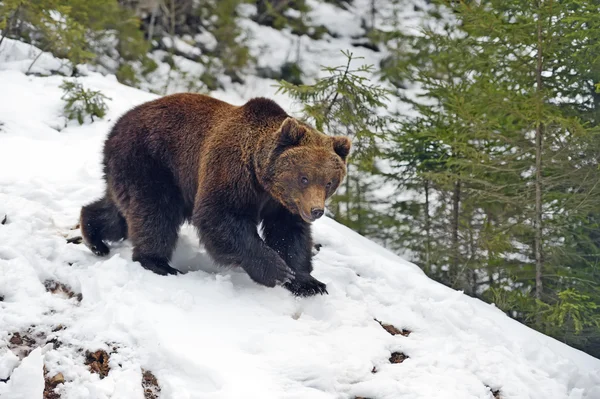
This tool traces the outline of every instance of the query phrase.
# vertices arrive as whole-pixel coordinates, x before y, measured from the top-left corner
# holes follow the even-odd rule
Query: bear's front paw
[[[88,246],[93,253],[98,256],[104,256],[108,255],[110,251],[107,245],[102,242],[98,242],[98,243],[94,245],[95,244],[88,245]]]
[[[307,274],[303,274],[301,275],[297,275],[296,279],[290,282],[285,284],[284,287],[297,296],[301,296],[306,297],[315,295],[320,294],[328,294],[325,284],[319,281],[313,277]]]
[[[143,265],[143,267],[155,273],[163,276],[172,275],[177,275],[182,273],[178,271],[178,270],[171,267],[167,264],[155,265],[150,264],[152,265]]]
[[[170,266],[167,260],[162,258],[151,256],[141,256],[137,255],[139,256],[134,256],[134,261],[139,261],[142,267],[155,273],[163,276],[180,274],[180,272]]]
[[[258,283],[269,287],[273,287],[277,285],[282,285],[295,279],[295,272],[281,259],[276,255],[272,259],[268,259],[262,262],[251,261],[243,263],[241,265],[251,278],[253,280]]]

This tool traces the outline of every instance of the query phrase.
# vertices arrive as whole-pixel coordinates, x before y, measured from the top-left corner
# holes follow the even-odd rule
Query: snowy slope
[[[156,96],[118,84],[114,78],[92,73],[80,80],[86,88],[98,89],[111,98],[106,119],[82,126],[65,122],[61,114],[61,77],[30,77],[22,74],[30,50],[23,44],[6,39],[2,46],[12,46],[0,63],[0,216],[8,215],[0,230],[0,382],[0,398],[42,398],[44,363],[49,378],[61,372],[65,382],[56,386],[62,398],[143,398],[142,370],[150,370],[159,381],[161,399],[212,398],[405,398],[492,399],[492,390],[499,390],[502,398],[577,399],[600,399],[600,361],[540,334],[504,316],[498,309],[429,280],[418,268],[328,218],[314,224],[315,241],[323,245],[315,260],[315,276],[328,284],[329,296],[297,299],[281,288],[270,289],[256,285],[240,270],[216,269],[202,251],[192,229],[184,226],[173,264],[187,274],[165,277],[152,274],[131,261],[131,247],[127,241],[115,247],[109,258],[98,258],[83,246],[65,241],[79,232],[73,229],[81,206],[103,193],[100,162],[101,145],[115,119],[129,108]],[[85,365],[86,351],[104,350],[110,354],[108,375],[102,379]],[[28,335],[39,348],[24,358],[14,334]],[[388,334],[374,319],[412,332],[408,336]],[[215,93],[219,97],[240,104],[243,99],[232,93]],[[401,364],[389,363],[393,351],[409,356]],[[50,289],[59,282],[75,295]],[[39,65],[42,70],[57,62],[50,57]]]

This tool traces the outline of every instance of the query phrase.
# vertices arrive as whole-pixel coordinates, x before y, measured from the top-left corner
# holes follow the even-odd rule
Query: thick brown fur
[[[217,263],[241,266],[254,281],[269,287],[282,283],[296,295],[312,295],[326,292],[325,285],[312,277],[310,222],[322,215],[325,201],[336,190],[346,173],[346,158],[351,147],[347,137],[329,137],[290,117],[273,101],[262,98],[252,99],[242,106],[235,106],[204,95],[186,93],[168,96],[141,105],[129,111],[118,120],[106,141],[104,149],[104,170],[107,189],[103,198],[81,209],[81,227],[84,240],[96,255],[106,255],[110,251],[105,242],[129,238],[133,245],[133,259],[146,268],[160,274],[175,274],[169,263],[175,245],[180,225],[187,220],[195,226],[208,252]],[[257,232],[257,225],[262,221],[264,240]]]

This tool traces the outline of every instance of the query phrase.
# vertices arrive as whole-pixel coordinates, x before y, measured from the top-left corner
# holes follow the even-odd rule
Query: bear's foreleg
[[[280,207],[264,216],[263,222],[265,241],[269,246],[275,250],[296,273],[295,279],[284,286],[294,294],[300,296],[309,296],[327,293],[326,285],[310,275],[313,269],[312,266],[311,254],[312,242],[310,224],[306,223],[300,216],[293,214],[283,207]]]
[[[222,210],[222,204],[215,206],[197,206],[194,211],[193,222],[200,234],[206,250],[216,263],[227,265],[238,265],[244,269],[253,281],[272,288],[277,284],[283,284],[293,280],[295,273],[273,249],[266,245],[257,233],[256,222],[249,217],[232,211]]]

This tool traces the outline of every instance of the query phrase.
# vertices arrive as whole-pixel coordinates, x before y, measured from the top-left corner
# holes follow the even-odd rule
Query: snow
[[[44,390],[43,362],[42,353],[42,349],[38,347],[29,354],[13,372],[9,381],[5,384],[0,384],[0,396],[4,399],[24,399],[41,398]]]
[[[198,56],[202,53],[200,49],[190,44],[179,38],[175,38],[175,41],[170,37],[165,37],[161,40],[167,48],[173,47],[178,51],[186,54],[191,57]],[[202,35],[201,38],[205,38]],[[173,45],[174,42],[174,46]]]
[[[315,25],[323,25],[334,34],[347,37],[363,35],[365,33],[361,25],[361,19],[360,14],[351,12],[347,10],[341,9],[332,4],[321,2],[314,0],[308,0],[307,5],[312,9],[309,13],[309,17]],[[362,18],[367,18],[366,12]]]
[[[116,245],[108,258],[97,258],[84,245],[68,244],[65,237],[79,234],[73,229],[81,206],[102,195],[100,156],[102,143],[116,118],[131,107],[157,96],[118,84],[114,78],[91,72],[80,80],[85,87],[100,90],[111,99],[105,119],[81,126],[61,117],[61,76],[26,76],[19,65],[0,64],[0,153],[0,219],[7,213],[7,223],[0,226],[0,332],[0,378],[9,380],[0,384],[0,398],[41,398],[43,363],[51,376],[62,372],[66,382],[57,388],[63,399],[96,398],[142,398],[142,369],[152,371],[161,386],[161,398],[357,398],[493,398],[490,389],[501,391],[502,398],[591,399],[600,398],[600,361],[521,325],[493,307],[429,280],[418,267],[327,218],[314,223],[315,242],[323,245],[314,260],[314,276],[328,284],[329,296],[294,298],[284,288],[266,288],[254,284],[242,270],[216,268],[199,245],[192,227],[184,225],[172,264],[187,274],[165,277],[155,275],[131,261],[131,247],[128,241]],[[47,345],[20,361],[8,348],[11,335],[31,328],[63,343],[58,349]],[[84,365],[84,353],[101,349],[111,352],[108,377],[101,379]],[[246,87],[245,92],[216,92],[215,96],[237,103],[265,89],[261,84]],[[46,280],[58,281],[82,296],[82,301],[45,291]],[[408,337],[388,334],[374,319],[412,331]],[[38,59],[40,71],[52,68],[58,61],[49,56]],[[410,357],[400,364],[389,364],[389,356],[397,351]],[[6,39],[5,44],[27,54],[25,45]]]
[[[53,72],[65,74],[71,74],[71,69],[65,61],[54,57],[51,54],[43,52],[40,54],[41,50],[27,44],[12,40],[4,40],[0,46],[0,70],[12,69],[24,72],[28,71],[33,74],[37,74],[48,75]]]
[[[13,371],[15,367],[19,364],[19,359],[12,351],[5,347],[0,354],[0,380],[7,380]]]

